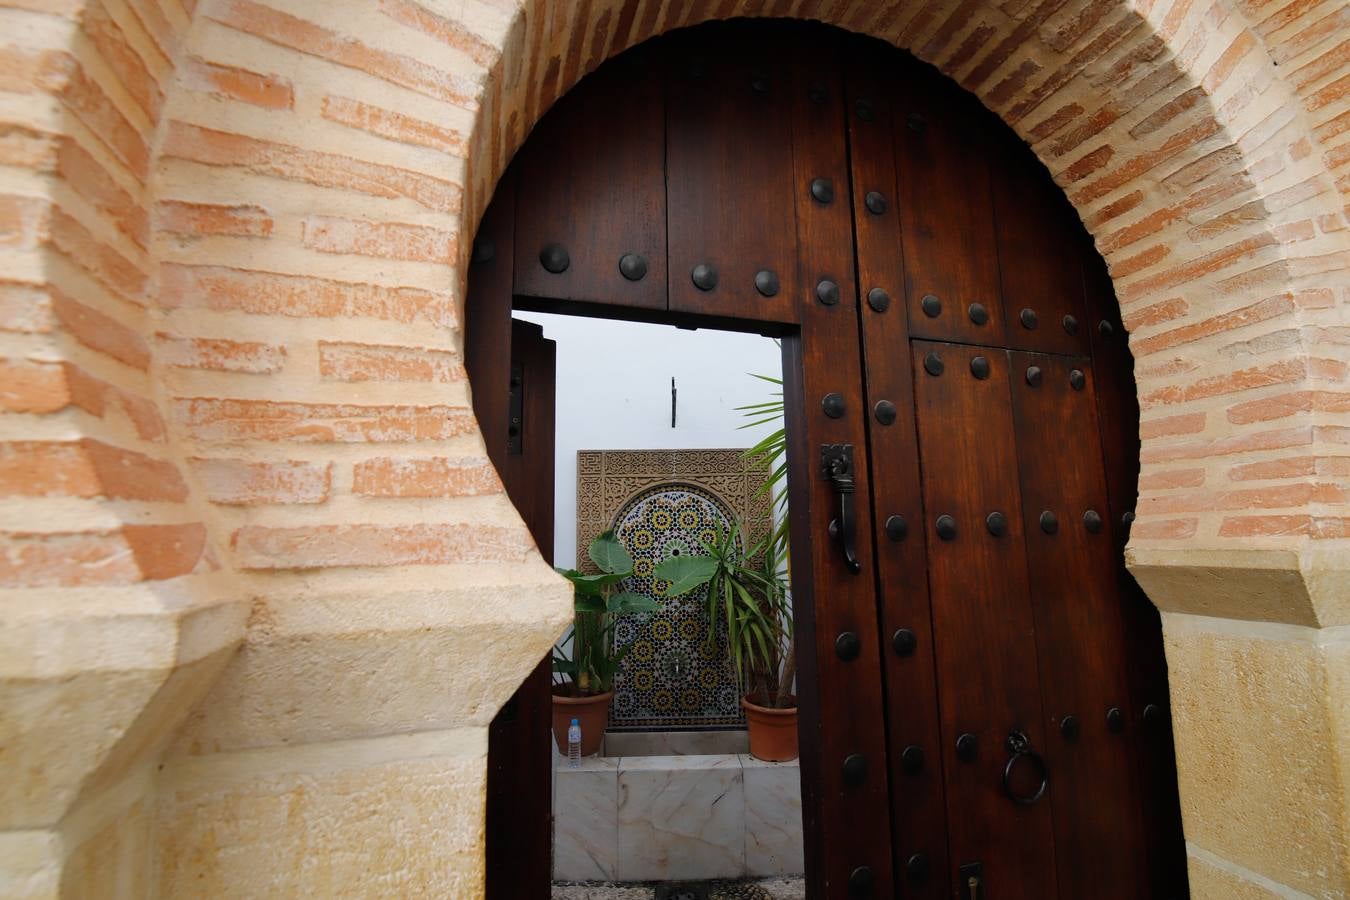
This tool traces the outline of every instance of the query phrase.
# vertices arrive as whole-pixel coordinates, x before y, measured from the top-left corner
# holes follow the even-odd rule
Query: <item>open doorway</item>
[[[515,319],[543,326],[538,339],[516,324],[517,339],[552,341],[555,356],[554,565],[588,580],[600,575],[594,543],[609,533],[623,560],[607,567],[629,574],[607,594],[649,604],[647,611],[615,613],[609,621],[613,671],[578,672],[574,633],[563,637],[553,669],[555,743],[553,763],[553,882],[680,882],[791,877],[799,880],[804,868],[795,728],[790,752],[760,752],[789,759],[762,760],[752,755],[741,697],[749,688],[734,661],[749,654],[790,678],[790,617],[778,606],[780,635],[728,631],[723,598],[704,584],[671,597],[672,582],[661,578],[663,562],[712,554],[725,545],[755,601],[766,607],[774,590],[762,592],[760,578],[775,578],[787,595],[782,544],[772,541],[787,505],[774,502],[785,485],[777,433],[782,434],[780,343],[755,334],[523,312]],[[581,733],[576,762],[566,757],[568,720],[604,733]],[[779,709],[794,700],[789,686],[766,701]],[[534,426],[527,417],[515,424],[521,440],[531,441]],[[596,703],[576,697],[579,674]],[[570,715],[596,705],[595,716]],[[521,373],[528,403],[530,373]],[[770,647],[775,659],[759,659]]]

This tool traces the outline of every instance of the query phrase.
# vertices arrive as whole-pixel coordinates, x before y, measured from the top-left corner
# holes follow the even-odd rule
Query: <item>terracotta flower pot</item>
[[[607,723],[610,704],[613,697],[613,691],[595,695],[578,697],[567,695],[570,686],[554,686],[552,701],[552,718],[555,741],[561,754],[566,756],[568,751],[568,730],[572,719],[577,718],[581,730],[581,756],[593,756],[599,752]]]
[[[740,702],[745,712],[749,734],[750,751],[753,756],[764,761],[777,762],[789,761],[798,758],[798,711],[795,705],[795,697],[790,698],[794,705],[782,709],[760,706],[743,697]]]

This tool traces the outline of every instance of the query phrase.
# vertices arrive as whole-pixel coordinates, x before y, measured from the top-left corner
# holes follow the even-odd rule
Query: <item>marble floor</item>
[[[805,900],[805,888],[802,878],[775,878],[769,879],[717,882],[711,884],[708,896],[711,900]],[[552,900],[655,900],[656,884],[620,884],[597,882],[555,882],[552,887]]]

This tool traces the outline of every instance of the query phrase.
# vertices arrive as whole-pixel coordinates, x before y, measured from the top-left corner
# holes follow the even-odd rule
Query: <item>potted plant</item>
[[[786,582],[782,574],[777,542],[772,533],[752,545],[742,523],[704,544],[707,556],[672,556],[656,566],[655,577],[670,583],[666,596],[675,597],[707,585],[706,608],[710,624],[724,623],[733,667],[743,691],[741,704],[746,714],[752,756],[768,761],[784,761],[797,758],[797,709],[792,687],[795,677],[795,657]],[[709,641],[715,641],[714,629],[709,629]]]
[[[643,595],[622,589],[622,583],[632,575],[633,559],[611,530],[600,534],[588,547],[588,556],[599,572],[590,575],[573,569],[557,569],[574,587],[574,622],[569,632],[553,652],[553,731],[560,753],[567,754],[567,732],[572,718],[578,719],[582,732],[581,754],[587,756],[597,754],[603,737],[613,693],[613,680],[621,662],[631,646],[614,647],[614,630],[620,615],[660,610],[659,602]]]

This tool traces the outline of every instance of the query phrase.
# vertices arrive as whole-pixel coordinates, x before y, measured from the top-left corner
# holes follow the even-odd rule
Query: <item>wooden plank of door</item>
[[[465,367],[472,386],[474,409],[490,460],[500,469],[506,455],[512,309],[514,218],[516,170],[513,166],[500,179],[493,199],[485,212],[476,235],[468,279],[465,312]]]
[[[1043,166],[1016,136],[1009,133],[1002,142],[1004,149],[993,169],[994,203],[997,226],[1000,277],[1007,346],[1018,349],[1080,355],[1089,353],[1089,337],[1083,304],[1082,255],[1078,251],[1085,236],[1077,215]]]
[[[1126,676],[1125,636],[1116,577],[1116,554],[1106,520],[1110,513],[1099,442],[1093,373],[1088,358],[1012,352],[1011,381],[1028,564],[1036,622],[1036,640],[1047,729],[1045,752],[1052,773],[1056,853],[1061,893],[1066,897],[1133,898],[1144,897],[1146,858],[1131,734],[1132,711]]]
[[[668,47],[667,142],[667,174],[669,221],[669,294],[671,311],[777,322],[795,322],[798,299],[803,290],[798,270],[794,197],[807,187],[794,182],[791,73],[781,40],[765,40],[762,25],[753,31],[727,27],[711,35],[701,30],[674,37]],[[846,181],[833,181],[836,208],[846,205]],[[852,268],[848,266],[813,274],[839,281]]]
[[[799,296],[801,332],[783,340],[790,473],[791,561],[799,676],[801,770],[808,895],[814,897],[893,896],[893,885],[880,653],[872,563],[870,505],[854,502],[858,574],[845,563],[842,544],[828,537],[829,522],[840,515],[840,499],[822,470],[822,445],[849,444],[853,447],[858,502],[865,498],[869,475],[853,263],[852,229],[848,198],[843,99],[837,56],[800,47],[791,50],[790,115],[793,144],[795,197],[802,272],[837,277],[841,302],[823,305],[813,296]],[[816,178],[829,178],[840,192],[831,204],[812,199],[807,186]],[[839,637],[846,632],[858,636],[858,654],[849,660],[835,652]]]
[[[906,264],[906,305],[911,336],[988,345],[1002,345],[1005,333],[991,197],[989,129],[1004,129],[1002,123],[989,124],[990,114],[957,87],[913,62],[896,69],[892,82],[892,126],[899,186],[901,230]]]
[[[943,748],[952,877],[965,865],[979,862],[988,896],[1042,900],[1057,896],[1052,818],[1048,798],[1021,806],[1004,793],[1004,772],[1011,755],[1006,745],[1012,731],[1023,732],[1037,751],[1046,747],[1037,664],[1034,621],[1029,596],[1006,351],[916,340],[913,344],[915,395],[925,511],[935,654],[943,734],[957,736]],[[962,734],[974,737],[973,753],[962,759],[957,750]]]
[[[508,455],[512,333],[511,306],[514,174],[509,172],[502,180],[479,228],[479,247],[492,246],[493,253],[480,252],[471,268],[466,306],[466,368],[473,385],[474,407],[490,457],[541,547],[552,556],[552,376],[540,371],[536,413],[548,420],[537,422],[542,439],[532,446],[532,460],[544,470],[524,481],[524,458]],[[538,665],[494,718],[489,728],[486,816],[486,895],[490,900],[547,896],[551,877],[551,807],[550,676],[547,658]],[[548,493],[546,503],[534,497],[540,491]]]
[[[554,537],[556,409],[556,342],[543,338],[543,327],[535,323],[512,319],[512,355],[511,390],[520,392],[520,422],[508,421],[508,443],[506,455],[498,469],[509,496],[529,528],[544,559],[551,564],[554,556]]]
[[[662,309],[667,308],[664,107],[659,57],[650,50],[614,58],[567,93],[536,127],[520,156],[514,291],[519,295],[631,308]]]
[[[847,72],[850,148],[864,362],[873,529],[886,692],[886,714],[894,854],[897,879],[904,884],[906,897],[943,898],[948,892],[946,812],[943,784],[943,746],[955,736],[942,736],[938,716],[917,439],[915,428],[908,322],[904,307],[904,271],[889,99],[878,73],[895,58],[890,46],[879,52],[860,40],[849,56]],[[860,108],[871,111],[865,118],[857,113]]]
[[[1095,369],[1098,373],[1096,397],[1110,507],[1108,523],[1112,531],[1127,643],[1130,648],[1129,680],[1135,719],[1132,735],[1137,753],[1149,857],[1149,879],[1153,897],[1188,897],[1187,861],[1181,816],[1169,702],[1168,678],[1160,618],[1156,608],[1125,569],[1123,553],[1136,500],[1139,465],[1139,413],[1132,358],[1106,266],[1087,239],[1083,243],[1087,314]]]

